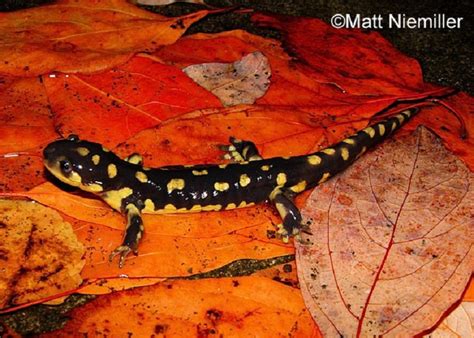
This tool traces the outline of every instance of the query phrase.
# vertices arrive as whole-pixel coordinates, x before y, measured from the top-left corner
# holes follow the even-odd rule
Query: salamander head
[[[114,162],[117,157],[99,144],[81,140],[75,135],[70,135],[68,138],[52,142],[43,150],[44,163],[45,167],[57,178],[68,185],[74,186],[86,191],[97,193],[104,191],[104,183],[111,178],[110,168],[110,163]]]

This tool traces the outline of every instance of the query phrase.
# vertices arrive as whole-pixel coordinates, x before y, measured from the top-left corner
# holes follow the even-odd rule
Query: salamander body
[[[44,150],[44,165],[57,178],[67,184],[98,195],[114,209],[127,215],[127,225],[123,242],[111,255],[111,259],[116,255],[120,255],[119,265],[123,266],[125,258],[130,251],[137,252],[139,241],[143,234],[144,229],[141,213],[170,213],[226,210],[243,207],[266,201],[272,202],[283,220],[278,232],[285,242],[291,236],[297,235],[301,229],[301,214],[293,202],[294,196],[303,191],[312,188],[345,169],[367,150],[386,138],[412,117],[418,111],[410,109],[368,127],[332,146],[311,154],[286,158],[278,157],[266,159],[261,158],[256,147],[252,142],[231,138],[231,145],[225,147],[228,157],[234,159],[234,163],[214,165],[174,166],[155,168],[144,168],[140,154],[133,154],[124,160],[97,143],[81,140],[75,135],[50,143]]]

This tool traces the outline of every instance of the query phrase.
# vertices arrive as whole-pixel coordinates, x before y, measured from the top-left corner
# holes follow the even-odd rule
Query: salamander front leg
[[[119,255],[119,267],[122,268],[124,264],[127,255],[132,251],[136,254],[138,253],[138,245],[141,238],[143,234],[144,228],[141,216],[140,211],[134,204],[130,204],[126,206],[127,222],[124,239],[121,245],[118,247],[110,254],[109,261],[112,261],[115,256]]]
[[[300,212],[294,203],[293,198],[294,194],[292,192],[283,190],[277,186],[270,195],[270,201],[273,202],[282,220],[282,224],[279,224],[277,233],[281,236],[282,240],[286,243],[289,241],[289,237],[296,236],[297,238],[299,234],[302,227],[302,218]]]
[[[220,149],[228,152],[224,156],[225,159],[231,159],[236,162],[248,161],[263,160],[259,153],[257,148],[253,142],[245,140],[241,140],[230,136],[229,142],[230,140],[231,145],[226,145],[220,146]]]

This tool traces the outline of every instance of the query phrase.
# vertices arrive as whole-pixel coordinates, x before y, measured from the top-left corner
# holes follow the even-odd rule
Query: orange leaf
[[[189,281],[185,280],[161,283],[153,286],[106,295],[96,299],[83,306],[72,311],[70,320],[63,329],[42,335],[42,337],[86,334],[122,336],[130,333],[137,336],[149,336],[163,334],[167,336],[211,335],[234,336],[255,336],[276,337],[281,336],[304,337],[321,337],[318,329],[305,308],[298,290],[260,277],[210,279]]]
[[[306,237],[311,244],[297,245],[300,282],[307,304],[322,330],[327,336],[342,335],[415,335],[432,327],[455,302],[459,300],[471,276],[474,260],[472,247],[473,229],[472,191],[473,175],[456,157],[446,151],[439,140],[425,128],[420,128],[412,136],[388,141],[373,152],[365,156],[343,174],[315,190],[303,211],[305,218],[313,221],[310,230],[313,235]]]
[[[40,80],[35,78],[21,79],[11,78],[5,77],[0,83],[0,155],[12,152],[17,152],[35,149],[48,143],[57,138],[57,133],[55,132],[53,122],[51,118],[46,94]]]
[[[82,281],[79,273],[85,263],[81,259],[84,250],[82,244],[78,242],[69,223],[63,221],[57,212],[31,202],[0,200],[0,236],[1,250],[0,268],[2,272],[0,279],[0,308],[7,307],[40,299],[67,290],[77,287]]]
[[[74,230],[79,239],[86,247],[86,265],[81,274],[84,279],[115,277],[124,274],[131,277],[163,277],[184,276],[209,271],[239,259],[247,258],[254,259],[264,259],[293,253],[292,245],[283,245],[279,239],[268,239],[268,230],[273,230],[273,224],[277,222],[277,216],[268,208],[257,207],[214,213],[163,215],[144,215],[145,235],[141,243],[138,256],[130,255],[124,268],[119,269],[116,262],[108,262],[109,253],[121,242],[126,219],[118,213],[113,211],[101,201],[82,197],[61,191],[50,183],[46,183],[26,193],[22,194],[60,211],[73,218],[68,219],[74,226]]]
[[[97,72],[124,63],[137,51],[152,51],[160,46],[175,42],[191,24],[205,16],[209,11],[202,11],[181,17],[168,18],[142,10],[124,1],[118,0],[97,0],[92,7],[89,0],[63,0],[54,4],[8,13],[0,13],[0,42],[3,47],[0,50],[0,72],[18,76],[33,76],[53,71],[72,72]]]
[[[141,130],[157,125],[163,120],[200,108],[222,106],[215,96],[196,84],[178,68],[162,64],[144,56],[133,58],[125,64],[112,70],[95,75],[56,75],[45,78],[44,83],[52,108],[55,113],[55,122],[62,135],[66,136],[71,133],[78,134],[81,138],[94,140],[103,144],[108,147],[112,147],[129,138]]]

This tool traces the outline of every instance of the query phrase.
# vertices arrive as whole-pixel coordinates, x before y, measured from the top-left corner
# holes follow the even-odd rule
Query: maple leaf
[[[311,222],[310,231],[313,235],[306,235],[309,244],[297,244],[297,259],[300,284],[307,304],[323,333],[329,336],[340,335],[348,336],[417,334],[432,327],[461,296],[469,280],[474,267],[472,243],[474,225],[472,204],[474,176],[463,163],[445,149],[438,138],[424,128],[419,128],[412,136],[388,141],[371,153],[366,155],[348,170],[314,191],[303,210],[304,217]]]

